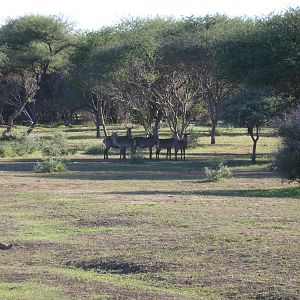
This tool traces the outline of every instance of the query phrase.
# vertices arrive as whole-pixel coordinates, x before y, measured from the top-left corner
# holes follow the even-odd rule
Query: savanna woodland
[[[300,299],[299,241],[300,119],[300,8],[259,18],[230,18],[224,15],[175,18],[137,18],[124,20],[115,25],[90,32],[77,31],[63,17],[30,15],[8,20],[0,29],[0,242],[0,299],[221,299]]]

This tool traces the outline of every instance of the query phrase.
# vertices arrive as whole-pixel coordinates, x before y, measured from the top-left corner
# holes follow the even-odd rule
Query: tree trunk
[[[4,125],[5,123],[5,122],[1,111],[0,113],[0,125]]]
[[[218,123],[218,105],[212,98],[209,102],[209,107],[211,122],[211,134],[210,132],[211,138],[211,144],[216,144],[216,131]]]
[[[257,125],[256,128],[256,133],[254,137],[253,129],[255,128],[248,128],[248,131],[250,135],[252,140],[253,140],[253,145],[252,158],[252,162],[255,163],[256,163],[256,153],[257,143],[259,139],[259,129]]]
[[[217,125],[217,121],[213,120],[212,120],[211,135],[211,144],[216,144],[216,133]]]
[[[14,125],[14,121],[16,117],[20,115],[23,111],[27,103],[28,102],[25,102],[15,110],[13,114],[9,116],[7,123],[7,128],[5,132],[3,133],[6,134],[11,134],[12,129]]]
[[[37,124],[40,118],[41,117],[37,117],[34,121],[29,127],[27,131],[28,136],[33,130]]]
[[[252,158],[252,162],[255,163],[256,163],[256,154],[257,140],[253,140],[253,147]]]
[[[104,134],[105,137],[109,136],[108,135],[106,126],[104,116],[103,109],[101,105],[100,106],[100,115],[102,127]]]
[[[96,137],[99,138],[101,137],[100,130],[100,126],[101,124],[100,119],[100,115],[98,111],[96,114]]]

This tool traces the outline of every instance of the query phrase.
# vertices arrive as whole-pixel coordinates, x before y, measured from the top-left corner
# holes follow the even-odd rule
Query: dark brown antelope
[[[133,145],[132,152],[135,153],[137,148],[148,148],[149,150],[149,158],[152,159],[152,151],[153,147],[158,145],[158,139],[157,135],[154,135],[150,133],[151,134],[147,134],[147,137],[137,137],[133,138]]]
[[[166,155],[166,159],[168,159],[168,157],[171,161],[171,150],[174,146],[175,148],[175,140],[174,138],[171,138],[167,139],[158,139],[158,141],[156,149],[156,159],[159,159],[161,149],[167,149]]]
[[[108,136],[104,138],[103,142],[105,146],[104,153],[104,159],[108,159],[108,151],[112,148],[119,148],[117,147],[113,144],[113,141],[112,136]]]
[[[127,135],[125,136],[118,136],[116,132],[112,132],[114,133],[111,135],[113,146],[120,149],[120,160],[123,156],[123,159],[126,159],[126,150],[128,147],[131,151],[133,147],[133,142],[131,130],[133,128],[127,128]]]
[[[185,161],[185,151],[187,147],[188,143],[187,138],[188,134],[184,134],[182,139],[180,140],[175,140],[175,146],[174,144],[175,152],[175,159],[177,159],[177,155],[179,150],[181,151],[181,160],[184,159]]]

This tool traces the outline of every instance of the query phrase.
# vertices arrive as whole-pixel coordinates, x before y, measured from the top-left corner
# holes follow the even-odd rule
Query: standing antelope
[[[175,140],[174,138],[171,138],[167,139],[158,139],[158,141],[156,149],[156,159],[159,159],[159,157],[161,149],[167,149],[166,158],[167,160],[169,156],[170,161],[171,159],[171,150],[174,146],[175,148]]]
[[[113,132],[112,137],[111,135],[113,146],[120,149],[120,159],[121,159],[123,155],[123,159],[126,159],[126,148],[128,148],[132,149],[133,147],[133,142],[131,130],[133,128],[127,128],[127,135],[125,136],[118,136],[116,132]]]
[[[184,158],[185,161],[185,151],[187,147],[188,142],[187,139],[188,134],[185,133],[183,136],[184,137],[180,140],[175,140],[175,146],[174,144],[175,150],[175,159],[177,159],[177,155],[179,150],[181,151],[181,161]]]
[[[137,147],[142,148],[149,148],[149,158],[152,159],[152,149],[155,145],[157,148],[158,143],[158,139],[157,135],[154,135],[150,133],[151,134],[147,134],[147,137],[135,137],[133,140],[133,145],[132,152],[135,153],[137,148]]]
[[[104,145],[105,143],[104,155],[104,159],[108,159],[108,151],[112,148],[119,148],[117,147],[113,144],[113,141],[112,136],[106,136],[103,141]]]

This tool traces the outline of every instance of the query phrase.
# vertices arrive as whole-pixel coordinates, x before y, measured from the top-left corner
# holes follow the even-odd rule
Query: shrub
[[[300,182],[300,108],[299,108],[288,116],[286,121],[282,123],[279,130],[279,134],[283,137],[283,142],[281,147],[276,155],[275,164],[278,168],[286,174],[288,178],[292,180],[296,180]]]
[[[131,154],[130,161],[130,163],[135,164],[141,164],[145,163],[144,155],[141,153],[133,153],[135,154]]]
[[[199,146],[198,143],[198,136],[195,134],[191,133],[191,134],[188,138],[188,147],[190,148],[194,148]]]
[[[104,147],[101,145],[94,145],[96,146],[92,146],[88,148],[85,150],[85,154],[92,155],[103,155],[104,153]]]
[[[45,156],[51,156],[56,157],[71,154],[75,154],[77,150],[68,146],[67,139],[63,133],[57,132],[51,139],[50,141],[44,141],[43,145],[42,146],[42,154]]]
[[[0,157],[13,157],[15,156],[15,152],[11,144],[9,143],[2,143],[0,146]]]
[[[34,172],[41,173],[56,173],[63,172],[67,171],[66,163],[60,159],[56,157],[46,157],[35,165],[33,169]]]
[[[29,135],[25,134],[15,141],[14,148],[16,155],[20,156],[28,154],[31,154],[40,149],[40,144],[39,140],[34,138],[29,137],[27,136]]]
[[[22,156],[28,154],[30,154],[38,150],[39,150],[40,144],[38,140],[31,138],[30,138],[26,135],[22,135],[21,137],[13,140],[4,142],[0,142],[0,157],[9,157]]]
[[[232,175],[232,173],[228,167],[222,163],[220,163],[217,167],[213,168],[211,168],[205,167],[204,170],[206,177],[211,181],[217,181],[223,179],[230,178]]]

